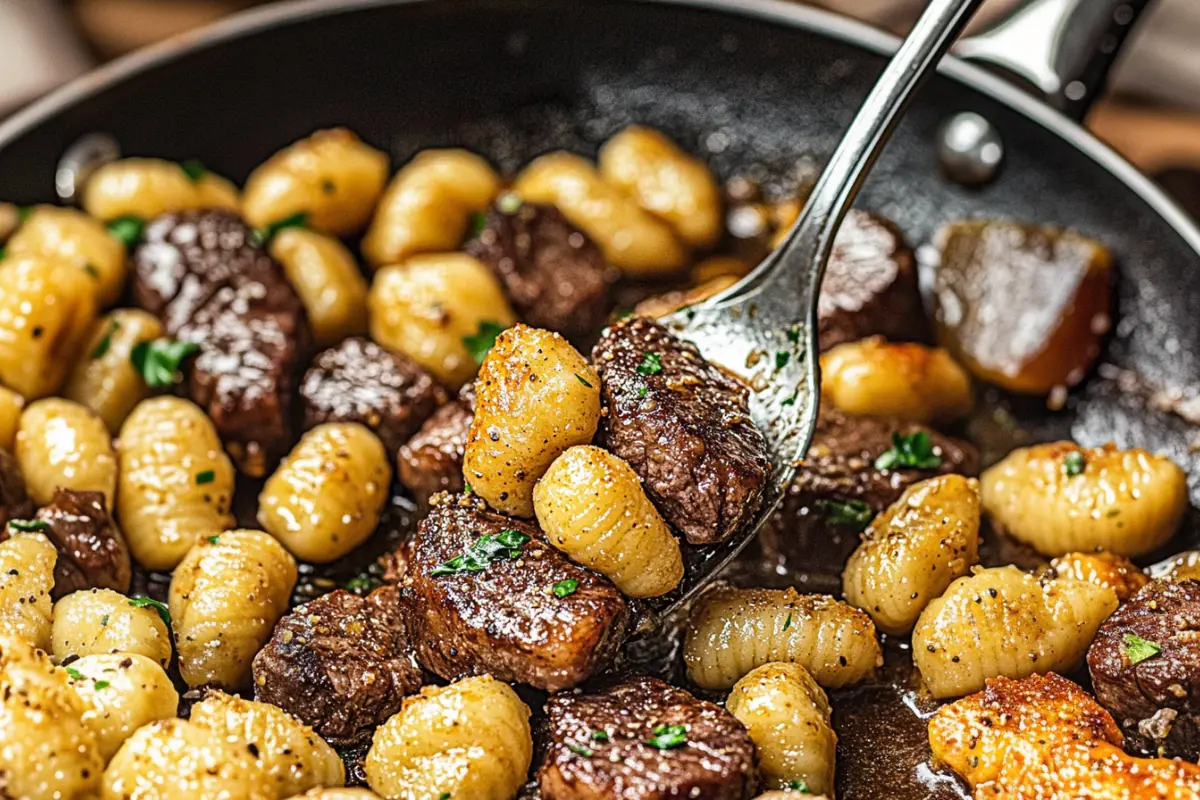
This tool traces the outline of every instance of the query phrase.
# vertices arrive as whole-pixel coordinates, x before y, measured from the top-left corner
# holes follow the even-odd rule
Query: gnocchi
[[[451,388],[457,388],[473,378],[478,368],[477,350],[467,346],[485,347],[497,333],[515,322],[516,318],[497,279],[486,265],[463,252],[413,256],[402,263],[385,267],[376,274],[368,295],[369,322],[372,339],[385,347],[403,353]]]
[[[0,543],[0,630],[4,635],[18,638],[32,646],[47,652],[51,650],[52,591],[57,551],[47,538],[39,533],[19,533]]]
[[[307,224],[315,230],[335,236],[345,236],[358,232],[366,225],[387,180],[388,160],[386,154],[364,143],[345,127],[318,131],[278,152],[251,173],[245,184],[242,202],[242,213],[249,224],[262,228],[298,213],[307,214]]]
[[[551,545],[563,551],[573,560],[608,577],[625,595],[633,597],[656,597],[673,590],[683,578],[683,562],[679,544],[645,493],[635,471],[617,456],[593,446],[576,446],[568,449],[554,461],[535,486],[533,493],[534,512]]]
[[[1113,589],[1121,603],[1138,592],[1140,588],[1149,582],[1149,577],[1130,561],[1123,557],[1108,553],[1076,553],[1067,554],[1051,561],[1050,566],[1050,574],[1054,577],[1064,577],[1088,582]]]
[[[93,217],[75,209],[41,205],[33,208],[23,223],[6,244],[6,251],[12,255],[29,255],[53,258],[84,272],[91,280],[100,306],[109,306],[117,300],[123,291],[126,277],[126,254],[124,245],[109,233],[105,226]]]
[[[11,451],[14,445],[20,417],[25,404],[24,398],[16,392],[0,385],[0,448]]]
[[[379,800],[378,796],[369,790],[356,788],[317,788],[296,796],[290,800]]]
[[[67,672],[72,678],[72,685],[83,701],[85,708],[81,722],[95,734],[99,754],[104,764],[109,761],[128,737],[145,724],[175,717],[180,697],[161,665],[139,654],[115,653],[87,655],[71,662]]]
[[[59,663],[74,657],[119,653],[140,655],[154,661],[165,669],[170,661],[172,653],[170,630],[154,605],[142,599],[132,599],[110,589],[88,589],[67,594],[54,604],[54,616],[51,630],[52,646],[50,650]]]
[[[348,337],[365,333],[368,327],[367,306],[368,286],[349,250],[337,239],[302,228],[291,227],[280,230],[269,242],[269,253],[280,263],[289,282],[295,289],[305,308],[316,346],[322,348],[330,346]]]
[[[1120,450],[1111,444],[1086,449],[1066,441],[1017,449],[981,475],[983,505],[994,526],[1048,556],[1058,556],[1073,551],[1104,551],[1129,557],[1146,554],[1165,544],[1176,533],[1188,504],[1187,477],[1171,460],[1139,449]]]
[[[117,461],[109,432],[102,420],[81,404],[57,398],[48,398],[31,403],[22,413],[16,438],[15,453],[31,498],[39,507],[50,504],[57,488],[98,492],[104,495],[106,508],[112,508],[117,482]]]
[[[119,309],[101,317],[94,324],[78,359],[73,366],[63,391],[63,396],[89,409],[103,421],[111,433],[116,434],[124,421],[138,403],[150,396],[150,390],[132,362],[132,352],[138,344],[155,340],[163,336],[163,327],[153,315],[137,309]]]
[[[831,709],[826,694],[804,667],[794,663],[769,663],[752,670],[734,685],[726,702],[726,709],[745,725],[758,753],[762,777],[767,788],[779,789],[802,784],[808,793],[833,793],[837,738],[831,725]]]
[[[820,357],[822,398],[843,412],[858,416],[890,416],[917,423],[948,422],[965,416],[974,405],[969,375],[944,350],[913,343],[890,343],[879,337],[834,346]]]
[[[393,264],[417,253],[450,251],[458,248],[467,234],[471,214],[483,211],[499,191],[501,183],[498,175],[484,159],[464,149],[424,150],[397,173],[384,192],[362,244],[362,252],[369,263],[376,267]]]
[[[240,200],[236,187],[226,179],[206,169],[190,169],[178,163],[154,158],[127,158],[111,162],[100,167],[91,175],[83,189],[81,205],[88,214],[105,222],[129,216],[147,220],[164,213],[207,208],[239,210]]]
[[[231,689],[243,689],[250,685],[252,659],[271,634],[275,623],[287,608],[298,575],[295,560],[273,537],[258,531],[235,530],[208,537],[195,544],[175,570],[170,583],[169,606],[176,641],[181,678],[190,686],[211,685]]]
[[[485,358],[476,383],[476,412],[469,429],[463,462],[464,477],[476,493],[498,511],[521,517],[534,516],[533,486],[562,452],[573,446],[591,442],[600,420],[600,379],[590,364],[559,334],[519,324],[501,333]]]
[[[160,397],[144,401],[135,408],[121,428],[117,450],[119,458],[119,487],[116,511],[132,555],[147,570],[171,570],[199,538],[216,534],[235,524],[230,509],[234,487],[234,468],[225,453],[212,422],[196,405],[176,397]]]
[[[364,764],[369,787],[389,800],[429,800],[445,794],[475,800],[511,800],[525,781],[532,759],[532,741],[529,723],[530,711],[510,687],[488,676],[466,678],[445,687],[424,687],[419,695],[406,699],[401,710],[376,730]]]
[[[1068,578],[1039,580],[1011,566],[979,570],[952,583],[943,596],[932,601],[922,612],[912,635],[913,660],[927,688],[935,698],[957,697],[981,690],[987,677],[1019,678],[1038,673],[1070,671],[1081,662],[1098,627],[1119,604],[1113,589]]]
[[[792,588],[780,590],[719,587],[704,594],[690,613],[682,652],[690,681],[705,689],[728,689],[753,669],[772,662],[796,663],[805,667],[821,687],[837,688],[869,678],[882,663],[882,653],[871,618],[859,610],[824,595],[800,595]]]

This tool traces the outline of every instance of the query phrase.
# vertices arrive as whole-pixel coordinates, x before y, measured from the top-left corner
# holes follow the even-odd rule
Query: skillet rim
[[[124,56],[79,76],[0,122],[0,151],[39,125],[49,123],[55,115],[74,104],[97,95],[124,80],[218,44],[251,37],[266,30],[328,16],[342,15],[384,6],[430,4],[438,0],[341,0],[335,4],[325,0],[287,0],[261,8],[239,12],[195,31],[186,32]],[[1031,94],[980,67],[949,54],[938,66],[938,73],[1013,110],[1075,148],[1122,183],[1168,224],[1193,251],[1200,257],[1200,226],[1162,188],[1083,126]],[[588,0],[600,4],[680,6],[759,20],[824,36],[877,55],[889,57],[898,49],[901,38],[862,22],[822,9],[783,0]]]

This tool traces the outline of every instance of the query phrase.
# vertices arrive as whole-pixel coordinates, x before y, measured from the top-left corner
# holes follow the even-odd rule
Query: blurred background
[[[1108,96],[1098,104],[1088,120],[1088,126],[1146,172],[1157,177],[1196,208],[1200,200],[1200,114],[1200,0],[1157,0],[1124,52]],[[137,48],[205,25],[230,14],[265,2],[252,0],[0,0],[0,117],[96,65]],[[901,33],[922,6],[922,0],[812,0],[818,4],[849,14]],[[1016,0],[992,0],[982,16],[998,13]]]

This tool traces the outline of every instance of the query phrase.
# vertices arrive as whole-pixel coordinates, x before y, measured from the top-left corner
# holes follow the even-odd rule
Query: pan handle
[[[1047,102],[1075,119],[1082,119],[1105,85],[1108,74],[1124,41],[1151,0],[1022,0],[1014,10],[982,31],[960,41],[954,52],[961,58],[995,67],[1029,85],[1045,96]]]

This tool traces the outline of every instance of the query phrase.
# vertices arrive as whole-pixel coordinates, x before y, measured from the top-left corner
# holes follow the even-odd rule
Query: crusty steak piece
[[[52,596],[55,600],[73,592],[88,589],[105,588],[128,594],[130,589],[132,570],[130,554],[123,536],[113,521],[106,507],[104,493],[70,490],[59,487],[55,491],[50,505],[39,508],[36,519],[48,525],[42,532],[53,543],[58,553],[55,565],[55,581]]]
[[[463,460],[470,426],[474,416],[475,400],[474,383],[467,383],[459,392],[458,397],[435,411],[415,435],[399,449],[397,455],[398,479],[414,496],[420,506],[426,506],[431,496],[441,491],[456,492],[464,489]]]
[[[33,514],[34,508],[28,496],[25,483],[16,458],[4,448],[0,446],[0,534],[10,519],[27,519]]]

